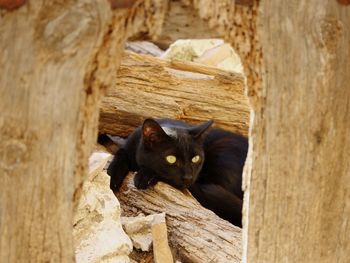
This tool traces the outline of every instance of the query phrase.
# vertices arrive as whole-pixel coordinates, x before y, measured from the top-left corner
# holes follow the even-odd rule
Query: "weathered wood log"
[[[110,4],[106,1],[84,0],[78,3],[74,1],[22,1],[23,5],[10,12],[1,9],[0,22],[0,179],[0,262],[74,262],[73,238],[72,234],[73,194],[76,188],[74,174],[82,181],[87,160],[82,159],[90,151],[89,146],[94,139],[89,132],[84,134],[83,129],[92,128],[89,113],[96,111],[99,88],[92,85],[98,49],[102,44],[111,16]],[[85,144],[78,144],[84,138]]]
[[[238,73],[231,73],[207,66],[189,62],[168,61],[146,55],[137,54],[126,51],[123,56],[119,71],[116,85],[111,87],[102,101],[100,115],[99,132],[126,137],[135,127],[139,126],[145,117],[165,117],[178,119],[196,123],[213,118],[217,126],[245,135],[248,133],[249,115],[248,101],[245,95],[245,77]]]
[[[170,1],[168,14],[165,18],[162,32],[158,38],[152,40],[165,49],[171,43],[178,39],[199,38],[223,38],[235,49],[241,58],[244,66],[250,95],[255,95],[251,99],[252,103],[257,103],[256,95],[260,94],[262,66],[262,54],[261,49],[256,32],[257,30],[258,6],[261,1],[257,0],[238,0],[234,1],[230,0],[211,1],[203,0],[181,0],[179,1]]]
[[[108,21],[107,28],[104,33],[102,42],[100,46],[95,46],[96,54],[90,58],[90,63],[87,68],[89,74],[84,75],[84,88],[82,89],[80,103],[79,107],[77,141],[76,140],[77,156],[75,167],[75,180],[74,205],[77,205],[85,174],[86,174],[87,160],[97,136],[97,132],[99,112],[98,107],[101,97],[105,92],[107,87],[114,84],[117,69],[120,63],[120,59],[126,39],[140,32],[151,37],[156,37],[161,30],[162,22],[166,9],[166,2],[161,0],[146,0],[137,2],[131,0],[123,2],[125,7],[134,5],[129,9],[119,9],[117,4]],[[148,7],[152,6],[151,11]]]
[[[252,129],[250,151],[246,176],[246,198],[249,194],[249,206],[246,201],[244,206],[248,209],[245,217],[248,221],[245,234],[246,242],[245,254],[246,262],[253,263],[308,262],[333,263],[350,262],[350,161],[350,135],[350,8],[340,5],[337,1],[293,0],[286,2],[272,0],[261,2],[259,35],[263,51],[266,70],[263,76],[262,97],[258,98],[262,107],[254,106],[255,120]]]
[[[163,1],[151,0],[139,1],[136,7],[130,10],[112,10],[108,1],[85,0],[79,1],[35,1],[2,1],[0,7],[0,170],[0,262],[74,262],[74,255],[72,229],[72,218],[74,206],[78,204],[81,187],[87,171],[87,160],[97,136],[98,108],[101,95],[107,86],[113,82],[120,59],[123,44],[128,35],[135,34],[139,29],[152,35],[159,31],[165,11]]]
[[[133,182],[133,175],[129,174],[120,190],[116,195],[121,204],[124,215],[129,216],[135,216],[140,213],[149,214],[165,212],[169,234],[170,246],[178,259],[184,262],[201,263],[205,262],[230,263],[240,262],[241,258],[241,229],[218,217],[211,211],[204,208],[189,194],[186,195],[180,191],[164,183],[159,183],[153,187],[142,191],[135,188]]]
[[[163,29],[160,35],[157,39],[153,39],[154,42],[163,49],[167,49],[172,43],[179,39],[194,39],[215,38],[219,38],[220,36],[218,32],[214,29],[209,27],[208,22],[200,18],[197,11],[185,4],[180,1],[169,1],[169,6],[167,14],[164,20]]]

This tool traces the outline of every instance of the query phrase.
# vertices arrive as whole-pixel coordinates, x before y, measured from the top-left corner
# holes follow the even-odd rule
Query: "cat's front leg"
[[[117,152],[109,166],[107,170],[107,174],[111,177],[110,180],[110,189],[115,192],[117,192],[121,186],[123,181],[129,171],[128,162],[129,164],[127,151],[122,148],[117,151]]]
[[[203,206],[213,211],[219,216],[224,219],[229,221],[235,225],[241,227],[242,215],[242,208],[243,200],[241,199],[233,193],[221,186],[216,184],[206,184],[194,183],[189,189],[191,193],[197,200]]]
[[[158,181],[158,180],[153,171],[145,167],[141,167],[139,171],[136,174],[134,178],[134,185],[139,189],[146,189],[150,186],[155,185]]]

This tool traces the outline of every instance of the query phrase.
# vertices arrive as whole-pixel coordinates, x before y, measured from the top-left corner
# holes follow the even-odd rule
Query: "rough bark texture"
[[[202,207],[193,197],[188,194],[186,195],[179,191],[163,183],[159,183],[152,188],[142,191],[136,189],[133,184],[133,176],[129,174],[117,196],[123,210],[123,214],[127,216],[135,216],[141,213],[149,214],[165,212],[168,229],[170,246],[176,258],[184,262],[201,263],[205,262],[230,263],[240,262],[242,249],[241,248],[241,229],[220,218],[210,211]]]
[[[0,262],[74,262],[74,254],[72,235],[72,203],[74,188],[74,171],[79,151],[76,144],[79,128],[83,120],[77,123],[81,103],[87,95],[84,86],[84,76],[91,74],[90,62],[96,52],[96,47],[101,46],[103,34],[107,28],[107,22],[110,18],[110,8],[108,2],[84,0],[77,3],[70,1],[63,3],[47,3],[43,1],[29,1],[23,6],[11,12],[1,10],[0,33],[0,112],[0,196]]]
[[[197,39],[212,38],[216,38],[220,37],[219,33],[214,29],[209,28],[207,22],[200,18],[197,11],[184,4],[180,1],[169,1],[169,7],[167,13],[165,17],[162,31],[159,37],[155,39],[155,43],[162,48],[166,49],[174,42],[179,39]]]
[[[262,97],[259,98],[263,109],[255,108],[255,120],[251,135],[250,164],[247,170],[246,179],[248,192],[246,196],[247,216],[244,226],[249,229],[245,236],[245,254],[246,262],[343,262],[348,262],[350,257],[350,218],[350,164],[349,160],[350,152],[350,62],[350,9],[333,1],[293,1],[288,2],[274,1],[262,1],[259,34],[262,46],[267,70],[263,76]]]
[[[98,105],[104,87],[109,86],[114,80],[122,47],[126,37],[139,31],[155,36],[160,28],[165,11],[165,1],[140,1],[131,9],[115,10],[113,15],[108,1],[81,0],[83,1],[28,1],[23,5],[12,11],[0,10],[0,141],[0,262],[74,262],[74,252],[72,238],[72,222],[73,206],[78,204],[81,188],[87,169],[87,160],[97,135]]]
[[[98,48],[96,55],[92,59],[89,68],[90,73],[85,75],[84,82],[84,91],[81,96],[79,115],[78,121],[79,125],[77,141],[77,148],[78,158],[76,159],[75,182],[74,205],[76,206],[78,202],[85,174],[87,173],[87,161],[94,143],[96,141],[99,112],[97,108],[103,95],[108,87],[115,85],[116,73],[120,63],[120,57],[122,53],[126,39],[140,33],[148,35],[153,38],[156,38],[161,29],[167,5],[167,1],[161,0],[147,0],[136,2],[131,9],[117,9],[113,11],[111,19],[109,20],[108,28],[103,37],[103,42]]]
[[[262,67],[262,54],[260,45],[257,36],[257,10],[261,1],[257,0],[251,0],[248,4],[244,4],[245,1],[234,1],[230,0],[218,1],[194,0],[182,0],[191,2],[194,8],[198,10],[200,17],[208,21],[209,28],[215,28],[224,39],[230,43],[240,56],[245,69],[245,73],[247,77],[248,89],[251,103],[255,104],[259,102],[254,99],[261,95],[261,77],[263,68]]]
[[[249,113],[248,101],[245,95],[245,79],[243,75],[224,71],[188,62],[171,62],[145,55],[136,54],[131,52],[125,52],[118,72],[117,85],[111,86],[106,97],[102,100],[99,129],[101,133],[107,133],[120,136],[127,136],[135,127],[139,126],[146,117],[168,117],[193,122],[203,121],[213,118],[217,126],[245,135],[248,133]]]

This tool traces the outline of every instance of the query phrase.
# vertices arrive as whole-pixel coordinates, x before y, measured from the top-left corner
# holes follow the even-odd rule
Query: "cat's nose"
[[[186,174],[188,175],[184,175],[183,180],[186,185],[190,185],[192,182],[193,177],[192,176],[191,174]]]

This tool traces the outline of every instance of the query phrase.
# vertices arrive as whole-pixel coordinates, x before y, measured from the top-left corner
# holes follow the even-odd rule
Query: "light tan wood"
[[[125,180],[121,189],[117,194],[118,200],[120,201],[123,212],[125,216],[137,216],[141,211],[145,214],[151,214],[165,212],[166,216],[170,246],[176,258],[183,262],[201,263],[205,262],[222,263],[236,263],[241,262],[241,229],[218,217],[211,211],[204,208],[191,196],[183,193],[164,183],[158,183],[155,187],[142,191],[135,189],[133,182],[133,176],[131,173]]]
[[[125,1],[125,4],[131,5],[133,8],[123,8],[114,10],[111,17],[108,22],[108,27],[103,37],[103,41],[100,46],[95,46],[97,53],[91,60],[88,69],[91,73],[86,75],[84,79],[84,91],[81,96],[78,120],[79,125],[76,142],[77,148],[77,155],[75,173],[75,177],[74,208],[78,202],[83,182],[87,173],[87,160],[89,157],[97,136],[97,126],[99,114],[98,106],[102,96],[105,92],[108,86],[115,85],[116,73],[120,63],[120,57],[124,49],[124,45],[127,38],[141,33],[156,38],[162,27],[162,23],[166,10],[167,2],[162,0],[145,0],[143,1]]]
[[[257,16],[260,0],[222,0],[218,1],[198,0],[181,0],[179,1],[171,1],[168,13],[164,23],[164,29],[158,38],[154,39],[163,47],[167,47],[170,43],[180,38],[224,38],[226,42],[230,43],[231,45],[239,55],[242,61],[247,79],[252,103],[258,103],[255,99],[261,92],[261,76],[263,69],[261,48],[257,36]]]
[[[245,236],[245,262],[252,263],[294,262],[303,263],[317,262],[322,263],[349,263],[350,255],[350,131],[350,9],[333,1],[306,0],[302,1],[293,0],[288,2],[276,1],[261,1],[259,35],[263,49],[266,72],[263,76],[262,96],[258,98],[263,108],[255,107],[255,118],[251,134],[251,150],[246,178],[248,192],[245,197],[246,219],[244,225],[248,230]]]
[[[107,86],[114,82],[122,47],[127,37],[140,31],[155,36],[160,29],[165,11],[166,2],[154,0],[139,1],[134,8],[111,11],[109,1],[82,0],[57,2],[25,1],[24,5],[10,12],[1,8],[0,23],[0,207],[0,262],[74,262],[74,252],[72,234],[72,216],[74,208],[78,202],[83,181],[87,173],[87,161],[97,134],[98,106],[102,94]]]
[[[167,226],[165,220],[165,215],[166,214],[163,213],[154,215],[154,218],[152,224],[151,231],[152,229],[153,248],[153,252],[155,263],[173,263],[173,257],[168,243]]]
[[[200,18],[197,11],[185,4],[178,0],[169,1],[169,6],[164,21],[163,28],[159,37],[153,40],[157,45],[164,49],[166,49],[174,42],[179,39],[196,39],[213,38],[217,38],[220,34],[214,29],[208,27],[208,22]]]
[[[145,55],[137,54],[127,51],[123,57],[118,75],[116,86],[111,86],[103,100],[101,106],[99,132],[122,136],[126,136],[138,126],[148,117],[167,117],[196,123],[213,118],[216,126],[245,135],[248,133],[249,115],[249,107],[245,92],[245,80],[243,75],[236,73],[231,73],[195,63],[175,61],[171,62]]]
[[[92,96],[93,90],[85,89],[84,85],[90,86],[89,78],[93,73],[92,62],[98,48],[102,43],[111,14],[108,2],[85,0],[78,3],[71,1],[47,4],[42,1],[28,1],[21,7],[11,12],[1,10],[0,29],[0,189],[0,262],[74,262],[74,254],[72,234],[73,193],[75,189],[74,180],[75,163],[79,160],[84,165],[78,154],[86,151],[75,143],[78,137],[83,137],[81,127],[86,118],[78,117],[81,105]],[[90,112],[92,108],[86,107],[86,112]]]

